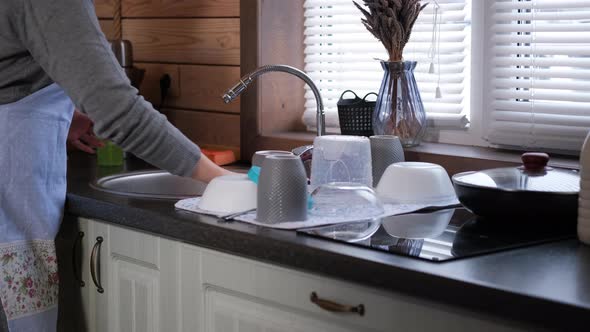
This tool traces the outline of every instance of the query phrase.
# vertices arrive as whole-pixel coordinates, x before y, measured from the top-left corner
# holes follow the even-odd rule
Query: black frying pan
[[[464,206],[478,216],[499,218],[498,217],[552,218],[558,217],[567,220],[575,220],[578,206],[579,176],[576,171],[555,169],[545,166],[549,158],[546,154],[532,153],[523,154],[524,167],[491,169],[478,172],[467,172],[456,174],[451,178],[459,200]],[[531,154],[534,162],[531,167],[529,161]]]

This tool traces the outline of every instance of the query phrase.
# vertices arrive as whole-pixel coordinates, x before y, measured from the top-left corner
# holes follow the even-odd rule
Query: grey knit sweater
[[[99,137],[112,140],[124,149],[161,168],[180,175],[190,175],[194,166],[201,156],[199,148],[174,127],[144,99],[130,83],[111,51],[108,43],[100,29],[91,0],[0,0],[0,105],[14,102],[55,82],[63,88],[77,107],[94,121],[94,130]]]

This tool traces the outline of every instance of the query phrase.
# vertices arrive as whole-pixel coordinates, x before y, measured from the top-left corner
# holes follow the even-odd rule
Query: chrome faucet
[[[226,104],[229,103],[239,96],[248,86],[254,79],[263,74],[270,72],[283,72],[291,74],[298,77],[308,84],[314,94],[316,100],[317,110],[317,119],[316,128],[317,136],[325,135],[325,116],[323,102],[318,88],[307,74],[300,70],[292,66],[277,64],[279,65],[268,65],[257,68],[257,69],[241,78],[239,82],[231,88],[223,95],[223,99]],[[313,145],[309,145],[298,147],[292,150],[293,153],[301,158],[309,178],[311,171],[311,163],[313,152]]]
[[[239,82],[231,88],[223,95],[223,99],[226,104],[229,103],[239,96],[248,86],[254,79],[263,74],[270,72],[283,72],[291,74],[298,77],[308,84],[315,96],[317,108],[317,122],[316,124],[317,136],[325,135],[325,116],[323,102],[319,90],[308,75],[302,71],[294,67],[286,65],[282,65],[268,65],[257,68],[257,69],[241,78],[240,82]]]

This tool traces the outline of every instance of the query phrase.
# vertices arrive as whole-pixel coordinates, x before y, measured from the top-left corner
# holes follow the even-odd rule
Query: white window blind
[[[378,59],[387,60],[388,56],[382,44],[369,33],[361,22],[362,15],[350,0],[306,0],[304,4],[305,10],[305,70],[312,78],[320,90],[324,101],[326,113],[326,126],[330,132],[338,129],[337,102],[342,92],[349,89],[354,91],[362,98],[366,93],[379,91],[383,72]],[[415,25],[409,42],[405,47],[404,60],[418,61],[415,75],[428,116],[430,125],[442,127],[466,127],[469,102],[470,26],[470,0],[438,0],[440,19],[440,41],[439,56],[429,57],[432,38],[435,7],[433,1],[422,11]],[[312,91],[306,86],[306,106],[303,121],[309,130],[314,130],[316,121],[316,105]],[[435,98],[439,69],[442,98]],[[434,62],[435,73],[429,73],[430,62]]]
[[[563,150],[579,150],[590,127],[590,0],[504,0],[491,2],[486,10],[490,22],[489,29],[490,45],[489,53],[490,86],[489,111],[484,119],[487,126],[487,139],[494,144],[535,148],[543,148]]]

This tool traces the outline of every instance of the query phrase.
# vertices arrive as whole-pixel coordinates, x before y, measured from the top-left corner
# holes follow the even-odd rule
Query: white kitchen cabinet
[[[99,222],[81,219],[81,223],[87,222],[88,236],[85,242],[87,257],[83,275],[88,275],[84,298],[87,324],[89,331],[134,332],[180,331],[179,285],[177,272],[179,268],[179,246],[175,242],[140,232]],[[93,282],[91,266],[93,262],[95,267],[94,275],[97,283]],[[103,243],[97,244],[99,237]],[[93,250],[95,259],[91,259]],[[99,286],[104,290],[99,292]]]
[[[457,309],[405,296],[280,267],[209,250],[201,250],[202,276],[200,293],[194,295],[203,298],[204,309],[202,331],[213,332],[248,332],[252,331],[269,332],[322,331],[320,332],[367,331],[515,331],[520,329],[512,324],[464,310]],[[312,291],[320,298],[351,308],[357,308],[361,304],[364,309],[364,314],[349,312],[328,312],[310,301]]]
[[[380,332],[403,331],[523,331],[524,327],[485,315],[410,297],[298,271],[165,239],[140,232],[95,221],[81,219],[81,223],[87,223],[88,235],[84,248],[86,255],[91,252],[97,236],[103,236],[100,261],[101,279],[104,293],[98,293],[92,282],[87,282],[85,298],[86,318],[91,331],[131,331],[272,332],[342,332],[365,331]],[[358,312],[330,312],[311,302],[312,291],[334,309],[353,309]],[[89,275],[89,268],[85,268],[83,276]]]

